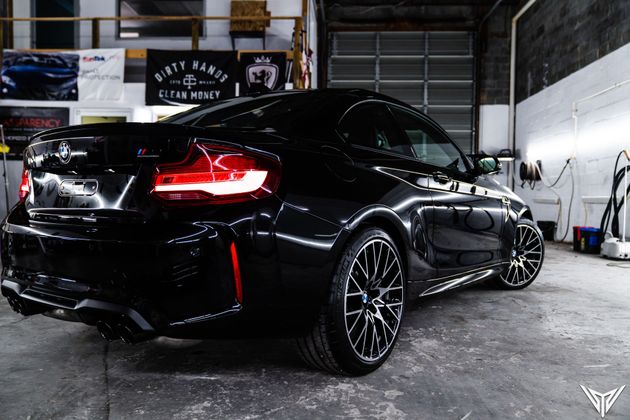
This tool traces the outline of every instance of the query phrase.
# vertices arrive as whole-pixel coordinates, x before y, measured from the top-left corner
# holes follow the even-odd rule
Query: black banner
[[[285,52],[267,52],[263,53],[241,53],[240,58],[240,76],[239,94],[244,95],[251,92],[254,93],[283,89],[287,81],[287,61]]]
[[[77,80],[79,72],[79,55],[71,53],[41,53],[10,51],[5,51],[1,75],[2,79],[0,90],[0,96],[4,99],[49,100],[57,100],[74,101],[78,100],[78,89]]]
[[[7,158],[22,159],[22,153],[32,135],[42,131],[69,125],[69,109],[58,107],[45,108],[41,107],[0,107],[0,123],[3,126],[6,143],[10,148]]]
[[[147,55],[146,94],[146,105],[165,105],[202,104],[235,96],[235,77],[237,66],[236,52],[228,51],[182,51],[148,50]]]

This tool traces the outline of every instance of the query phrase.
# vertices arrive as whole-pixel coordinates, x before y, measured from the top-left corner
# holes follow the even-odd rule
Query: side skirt
[[[447,278],[435,279],[430,280],[426,283],[438,283],[430,286],[420,293],[419,297],[427,296],[451,290],[485,280],[501,273],[506,265],[502,263],[474,270],[455,276],[451,276]]]

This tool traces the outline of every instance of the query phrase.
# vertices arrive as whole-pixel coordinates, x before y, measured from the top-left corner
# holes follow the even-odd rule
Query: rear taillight
[[[27,169],[23,169],[22,173],[21,182],[19,188],[18,194],[19,198],[20,201],[25,200],[28,195],[30,191],[29,175],[29,171]]]
[[[194,144],[185,160],[179,163],[157,165],[153,179],[152,194],[168,204],[201,204],[230,203],[265,197],[275,193],[280,177],[280,165],[278,161],[263,155],[209,145]]]

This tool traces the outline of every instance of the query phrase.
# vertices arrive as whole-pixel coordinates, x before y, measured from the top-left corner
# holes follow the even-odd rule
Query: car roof
[[[318,126],[323,132],[326,128],[333,129],[350,108],[360,103],[368,101],[381,101],[404,108],[420,116],[439,131],[444,132],[441,127],[425,114],[408,104],[383,94],[363,89],[347,88],[324,88],[309,90],[284,90],[259,93],[253,93],[212,102],[172,116],[160,121],[165,123],[186,124],[198,119],[205,111],[211,112],[222,107],[227,108],[246,104],[250,101],[260,101],[273,103],[284,100],[290,102],[302,104],[302,119],[292,121],[295,123],[313,127],[308,121],[318,121]],[[303,104],[313,104],[307,108],[303,108]]]
[[[364,89],[354,88],[320,88],[322,89],[302,90],[292,90],[276,91],[243,95],[241,97],[263,98],[268,97],[280,98],[284,96],[301,95],[305,95],[315,100],[327,100],[330,105],[327,114],[334,115],[339,118],[350,108],[357,103],[369,100],[376,100],[383,101],[395,104],[417,112],[421,112],[408,104],[389,96],[376,92]]]
[[[345,99],[351,102],[360,102],[366,100],[373,99],[386,101],[408,106],[408,105],[396,99],[380,93],[364,89],[354,88],[320,88],[322,89],[304,90],[295,90],[275,91],[263,93],[256,93],[242,96],[259,97],[273,96],[277,97],[287,95],[308,95],[315,98],[326,97],[326,98],[335,97],[341,99]]]

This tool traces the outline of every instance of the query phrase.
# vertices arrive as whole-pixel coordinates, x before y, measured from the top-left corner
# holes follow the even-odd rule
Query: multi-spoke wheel
[[[528,220],[520,220],[516,228],[514,244],[511,250],[510,257],[510,264],[499,277],[497,280],[498,285],[504,288],[511,289],[518,289],[525,288],[534,281],[541,269],[544,257],[544,242],[542,234],[536,225]]]
[[[380,229],[372,228],[357,235],[347,247],[342,256],[334,276],[328,301],[322,309],[319,319],[311,334],[298,340],[298,346],[303,359],[313,366],[339,373],[352,374],[364,374],[374,370],[384,362],[391,352],[398,336],[405,303],[405,275],[400,255],[394,243],[387,233]]]
[[[377,360],[389,350],[394,341],[398,331],[402,314],[403,299],[403,275],[401,266],[398,256],[389,243],[382,239],[373,239],[362,247],[354,259],[346,282],[345,301],[345,328],[352,347],[358,357],[367,361]]]

